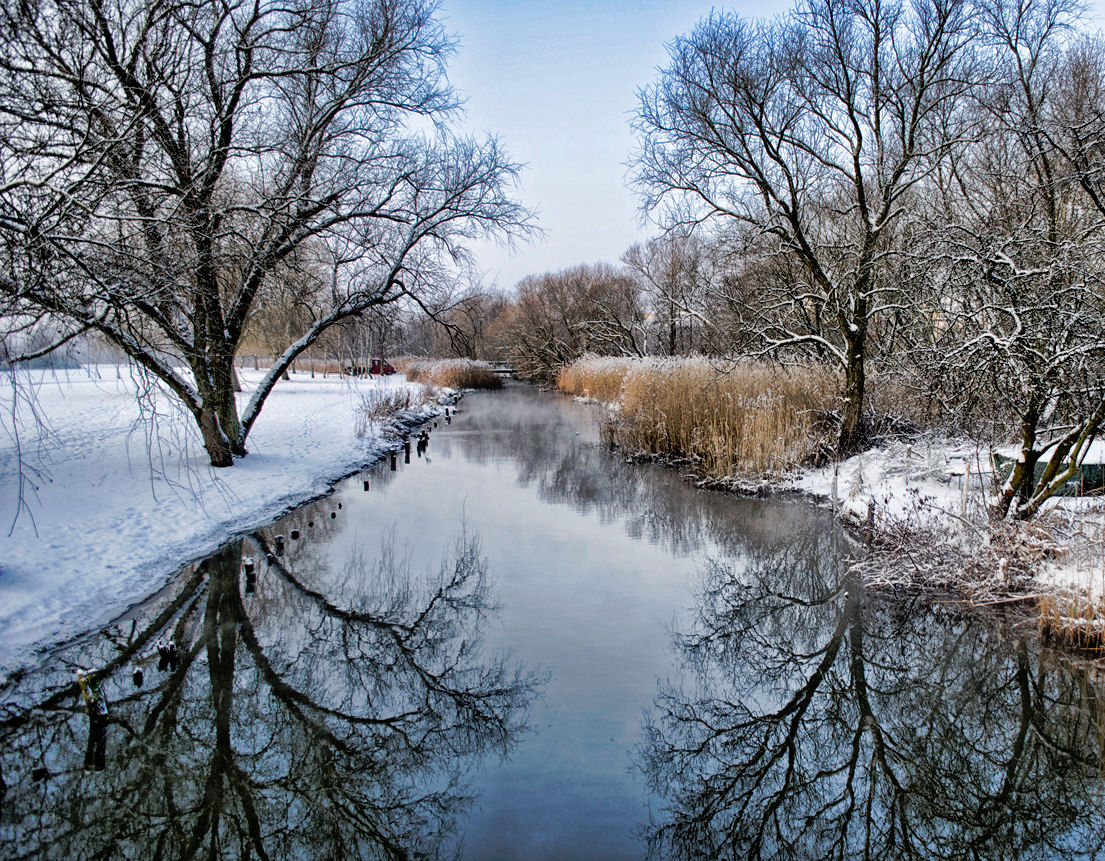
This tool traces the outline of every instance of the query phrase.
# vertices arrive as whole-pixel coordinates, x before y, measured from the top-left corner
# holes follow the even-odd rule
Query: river
[[[977,619],[952,602],[868,593],[844,576],[850,544],[824,512],[800,500],[751,500],[695,489],[671,468],[628,463],[600,443],[596,409],[513,384],[501,392],[470,394],[419,443],[340,483],[331,494],[183,569],[166,587],[104,629],[62,646],[2,690],[0,835],[5,857],[278,858],[464,857],[468,858],[811,857],[1105,857],[1103,685],[1091,665],[1040,648],[1018,617]]]

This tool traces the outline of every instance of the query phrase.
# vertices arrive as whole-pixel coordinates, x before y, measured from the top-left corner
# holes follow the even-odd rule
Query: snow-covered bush
[[[416,408],[432,399],[432,390],[428,387],[403,386],[403,387],[374,388],[361,396],[360,404],[355,413],[355,434],[360,439],[370,435],[372,424],[390,422],[398,413]]]

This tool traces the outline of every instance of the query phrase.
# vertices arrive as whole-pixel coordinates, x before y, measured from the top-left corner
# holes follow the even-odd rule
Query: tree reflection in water
[[[447,434],[433,436],[435,450],[444,455],[458,449],[468,461],[482,465],[505,457],[516,472],[518,485],[533,486],[540,500],[591,515],[604,525],[619,524],[630,537],[662,546],[675,555],[689,555],[708,547],[724,553],[743,554],[746,543],[770,543],[772,552],[781,552],[779,537],[814,528],[829,532],[833,524],[831,516],[804,505],[791,505],[776,499],[750,499],[719,492],[704,492],[682,479],[668,466],[629,462],[597,443],[596,424],[602,413],[586,409],[564,397],[552,398],[531,387],[511,384],[499,392],[470,394],[464,403],[494,398],[494,410],[473,410]]]
[[[466,535],[436,576],[413,577],[397,553],[386,553],[373,565],[354,559],[329,591],[318,584],[328,579],[298,573],[294,553],[276,555],[274,546],[258,533],[223,549],[129,624],[96,642],[72,645],[56,656],[53,668],[26,675],[4,690],[2,775],[7,784],[0,825],[7,857],[276,858],[424,857],[439,854],[467,803],[462,776],[481,756],[506,753],[519,732],[537,680],[501,658],[486,661],[480,650],[480,627],[491,606],[478,540]],[[91,720],[72,673],[81,662],[91,662],[90,680],[109,702],[104,769],[85,768]],[[158,640],[178,646],[175,666],[158,670],[149,654]],[[249,556],[255,558],[256,581],[245,576]],[[325,525],[325,502],[313,516]],[[144,670],[141,688],[132,673]]]
[[[696,621],[676,642],[696,680],[691,690],[668,687],[657,699],[637,761],[664,804],[648,832],[653,853],[665,857],[726,858],[1032,858],[1105,857],[1105,810],[1102,806],[1102,749],[1105,725],[1101,686],[1082,668],[1039,653],[1023,639],[994,635],[947,606],[886,600],[819,569],[816,560],[830,558],[823,535],[809,533],[797,543],[810,545],[783,559],[753,554],[745,568],[713,563],[704,575]]]

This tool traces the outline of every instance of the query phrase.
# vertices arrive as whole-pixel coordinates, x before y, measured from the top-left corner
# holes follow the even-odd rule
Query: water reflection
[[[664,801],[649,831],[650,849],[660,857],[727,858],[1003,858],[1102,857],[1105,853],[1102,758],[1105,724],[1101,685],[1085,670],[1041,654],[1026,640],[967,623],[954,608],[882,598],[809,565],[794,567],[754,554],[744,566],[714,561],[703,575],[696,620],[675,642],[695,682],[663,689],[649,718],[637,763]]]
[[[841,539],[830,516],[801,504],[696,491],[671,469],[627,464],[600,444],[592,410],[522,388],[466,398],[457,419],[414,443],[410,463],[385,461],[191,571],[111,629],[56,652],[49,665],[2,690],[0,838],[7,857],[394,857],[455,854],[473,858],[639,858],[649,849],[662,857],[1103,857],[1101,684],[1085,669],[1041,654],[1029,639],[967,622],[954,608],[871,595],[840,579]],[[488,652],[507,651],[550,674],[535,705],[535,680]],[[437,563],[462,511],[485,545],[465,536]],[[497,768],[472,768],[482,758],[512,748],[524,718],[534,726]],[[501,609],[489,605],[484,555],[492,562]],[[73,674],[90,666],[86,696]]]
[[[479,631],[492,607],[479,541],[464,534],[438,572],[416,577],[398,552],[369,561],[353,554],[340,571],[319,571],[307,536],[333,528],[334,501],[324,500],[299,512],[301,538],[261,532],[226,547],[121,625],[58,654],[49,668],[28,674],[3,692],[2,757],[5,790],[0,827],[7,857],[311,858],[435,856],[469,802],[462,778],[481,757],[509,750],[521,728],[536,680],[502,658],[489,660],[482,654]],[[94,667],[80,683],[73,676],[81,663]]]
[[[707,548],[738,554],[749,540],[757,544],[777,544],[795,533],[812,529],[826,536],[832,527],[831,518],[807,505],[792,501],[747,499],[716,492],[703,492],[684,480],[677,468],[629,462],[599,442],[601,413],[561,397],[550,397],[527,386],[511,386],[493,395],[494,409],[467,409],[463,418],[463,429],[431,437],[436,450],[446,456],[456,453],[479,465],[508,461],[515,471],[517,484],[534,487],[539,498],[545,503],[568,506],[578,512],[594,516],[602,526],[619,523],[629,537],[658,545],[676,555],[686,555]],[[471,396],[464,402],[479,400],[481,396]]]

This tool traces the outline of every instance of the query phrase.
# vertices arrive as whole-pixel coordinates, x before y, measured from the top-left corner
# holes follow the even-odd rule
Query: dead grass
[[[1043,525],[1008,522],[991,523],[985,516],[948,518],[948,514],[932,506],[929,500],[915,496],[910,509],[898,514],[875,510],[868,550],[851,565],[850,573],[860,578],[868,587],[896,591],[915,589],[945,591],[962,595],[969,603],[978,605],[999,604],[1010,600],[1027,601],[1034,599],[1033,578],[1047,559],[1054,557],[1056,547],[1052,533]],[[863,524],[845,520],[864,537],[868,538]]]
[[[431,391],[416,393],[406,386],[402,388],[374,388],[361,396],[361,402],[355,414],[355,435],[360,439],[368,435],[374,423],[388,425],[402,412],[419,406],[427,402],[433,396]]]
[[[562,368],[557,377],[557,388],[564,393],[577,397],[588,398],[611,404],[620,400],[624,378],[639,360],[621,357],[584,356],[575,362]]]
[[[851,565],[850,572],[871,588],[900,592],[906,590],[947,591],[974,608],[1018,606],[1034,610],[1040,638],[1059,647],[1098,655],[1105,654],[1105,573],[1101,569],[1105,540],[1100,528],[1086,529],[1087,525],[1100,526],[1102,521],[1059,510],[1046,512],[1030,522],[987,519],[984,511],[949,523],[946,513],[930,508],[924,500],[918,500],[906,514],[877,516],[871,548]],[[1051,572],[1066,572],[1056,583]],[[1076,534],[1070,530],[1076,522],[1080,527]]]
[[[1086,596],[1072,593],[1058,593],[1041,597],[1038,602],[1039,632],[1042,638],[1076,650],[1097,653],[1105,652],[1105,610],[1100,601],[1093,601]]]
[[[720,364],[701,358],[678,359],[608,360],[584,359],[561,372],[561,388],[567,392],[619,403],[620,410],[611,428],[614,442],[630,451],[668,459],[687,459],[705,478],[773,479],[798,467],[826,442],[823,416],[834,401],[838,383],[835,374],[819,368],[777,366],[748,361]]]
[[[437,386],[458,389],[497,389],[503,386],[502,378],[494,372],[487,362],[464,359],[422,359],[410,357],[403,357],[392,361],[395,368],[406,375],[408,380]]]
[[[1057,548],[1054,558],[1061,574],[1057,579],[1059,584],[1055,591],[1041,598],[1038,604],[1040,633],[1043,638],[1077,650],[1100,654],[1105,653],[1105,515],[1099,504],[1087,505],[1083,503],[1070,510],[1058,507],[1037,517],[1036,521],[1051,527]]]

